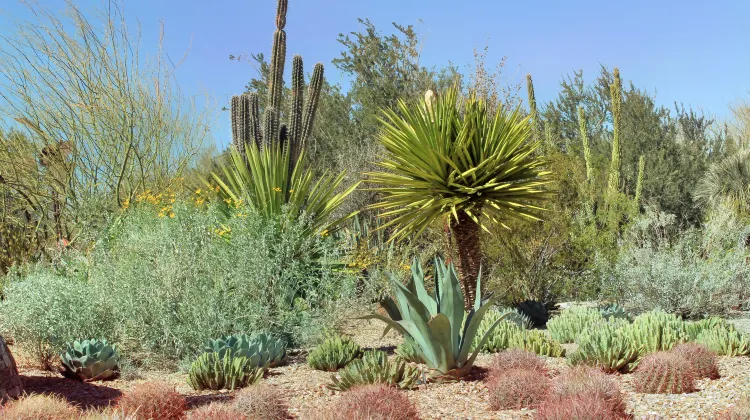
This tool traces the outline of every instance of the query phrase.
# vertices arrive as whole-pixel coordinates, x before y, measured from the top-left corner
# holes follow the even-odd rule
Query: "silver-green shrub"
[[[622,246],[623,250],[613,265],[603,261],[599,270],[602,274],[602,285],[604,290],[636,312],[641,312],[656,308],[690,317],[724,313],[730,308],[744,303],[740,296],[747,296],[750,291],[750,265],[746,264],[746,258],[750,255],[743,239],[746,233],[744,226],[729,215],[715,214],[702,229],[691,229],[678,234],[671,233],[676,229],[675,217],[649,210],[644,217],[634,223]]]
[[[123,357],[148,364],[164,364],[192,358],[208,338],[217,337],[238,331],[269,331],[280,335],[293,345],[303,344],[319,337],[321,331],[332,326],[341,315],[340,308],[350,303],[354,288],[354,280],[330,266],[340,258],[337,246],[330,237],[304,234],[305,223],[288,217],[264,219],[242,208],[232,210],[229,217],[212,207],[178,199],[172,206],[173,218],[148,205],[138,205],[123,213],[101,237],[86,259],[85,268],[65,278],[51,276],[48,268],[40,267],[30,276],[11,282],[0,310],[0,325],[24,347],[54,340],[54,344],[89,336],[106,338],[120,347]]]

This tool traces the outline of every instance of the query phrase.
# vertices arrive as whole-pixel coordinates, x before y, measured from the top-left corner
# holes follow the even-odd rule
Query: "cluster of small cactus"
[[[554,317],[548,321],[547,326],[549,332],[552,338],[562,343],[573,343],[579,334],[593,324],[603,320],[602,316],[598,310],[591,308],[578,306],[563,310],[560,315]]]
[[[400,389],[412,389],[419,384],[423,376],[421,371],[418,367],[411,365],[400,359],[390,360],[385,352],[378,350],[365,351],[361,358],[353,361],[340,370],[337,375],[333,375],[332,382],[327,388],[337,391],[345,391],[356,386],[372,384],[383,384],[396,387]]]
[[[188,382],[190,386],[197,390],[219,390],[223,389],[234,390],[257,382],[264,377],[267,366],[258,366],[258,356],[251,357],[237,356],[228,351],[223,355],[217,352],[205,352],[196,359],[192,364],[189,371]]]
[[[271,145],[281,146],[289,155],[289,174],[291,174],[299,159],[305,142],[311,133],[323,83],[323,65],[319,63],[315,65],[309,84],[305,101],[305,84],[302,58],[297,55],[293,57],[292,68],[291,103],[288,112],[282,111],[283,76],[286,58],[286,34],[285,29],[288,0],[278,0],[276,26],[269,69],[267,97],[262,117],[260,111],[260,97],[255,93],[247,93],[231,98],[231,115],[233,146],[240,155],[246,155],[245,147],[256,147],[260,150]],[[288,123],[280,123],[281,114],[288,115]]]
[[[620,419],[627,418],[626,407],[621,391],[616,379],[595,368],[582,366],[572,368],[556,378],[552,383],[548,397],[540,406],[534,418],[549,420],[585,419]]]
[[[518,325],[507,320],[501,320],[491,332],[480,350],[484,352],[495,353],[503,350],[509,348],[513,337],[519,334],[523,330]],[[485,335],[486,330],[495,323],[485,324],[486,318],[479,327],[475,340],[475,344],[479,342]]]
[[[509,344],[509,348],[514,348],[526,350],[542,356],[555,357],[561,357],[565,356],[565,350],[558,342],[551,338],[543,332],[539,330],[523,330],[512,336]]]
[[[576,341],[578,345],[577,350],[569,355],[569,362],[574,365],[583,364],[598,367],[606,373],[612,373],[616,372],[627,373],[634,369],[639,357],[639,350],[625,334],[625,327],[609,322],[601,322],[580,333]]]
[[[684,322],[677,316],[660,311],[651,311],[637,316],[629,327],[625,329],[625,334],[639,350],[642,355],[645,354],[660,351],[668,351],[679,343],[689,341],[684,331]]]
[[[550,382],[546,365],[542,359],[532,353],[516,349],[499,352],[493,360],[488,377],[487,383],[490,408],[494,410],[517,409],[535,407],[543,401],[546,396]]]
[[[347,337],[339,336],[332,336],[327,338],[324,342],[309,353],[307,360],[308,363],[313,369],[332,372],[337,371],[361,356],[362,350],[359,345]]]
[[[250,338],[244,334],[231,335],[215,339],[208,340],[204,348],[204,352],[218,352],[222,358],[226,353],[231,353],[236,356],[241,356],[256,361],[259,367],[265,366],[274,367],[283,363],[286,358],[286,345],[284,341],[280,339],[264,333],[260,333]]]
[[[91,340],[75,341],[67,344],[67,349],[61,356],[61,362],[64,369],[62,373],[64,376],[85,381],[92,381],[113,379],[118,376],[119,370],[118,364],[120,358],[114,346],[110,345],[106,340],[100,340],[92,339]]]
[[[699,333],[695,341],[706,346],[712,351],[721,356],[743,356],[750,355],[750,338],[731,327],[719,327],[706,329]]]
[[[718,328],[733,330],[735,328],[724,319],[719,317],[712,317],[694,321],[687,321],[683,323],[683,330],[688,340],[693,341],[697,339],[697,338],[703,331]]]
[[[639,392],[653,394],[678,394],[694,392],[696,390],[695,381],[695,371],[691,363],[681,355],[676,353],[663,351],[653,353],[645,356],[634,373],[634,378],[633,382],[638,393]]]

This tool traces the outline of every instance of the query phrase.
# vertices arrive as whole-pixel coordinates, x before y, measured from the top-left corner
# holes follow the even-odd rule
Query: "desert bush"
[[[691,363],[679,354],[670,352],[657,352],[648,355],[643,358],[635,372],[633,382],[638,393],[639,392],[653,394],[678,394],[694,392],[696,390],[695,383],[695,372]]]
[[[355,388],[342,394],[341,398],[332,405],[309,415],[310,420],[335,420],[340,419],[363,420],[419,420],[420,418],[416,408],[404,393],[392,387],[382,385],[371,385]]]
[[[238,331],[274,331],[292,345],[301,345],[317,339],[324,328],[334,326],[353,295],[353,278],[333,269],[330,264],[339,258],[339,250],[330,237],[304,235],[305,221],[281,217],[269,221],[243,208],[231,209],[228,217],[218,203],[202,204],[203,195],[195,195],[193,201],[184,200],[155,204],[148,202],[159,194],[132,205],[102,233],[94,250],[86,258],[85,269],[64,273],[63,278],[52,274],[48,266],[36,266],[26,278],[14,278],[5,290],[6,297],[0,305],[0,326],[22,346],[52,347],[57,354],[64,343],[82,337],[101,337],[118,344],[123,356],[141,366],[156,368],[175,365],[177,361],[191,359],[209,337],[218,337]],[[88,308],[88,317],[76,316],[80,308]]]
[[[607,405],[611,413],[615,415],[621,416],[625,415],[626,406],[618,383],[616,379],[607,375],[598,369],[590,367],[581,366],[572,368],[562,374],[553,381],[550,390],[550,396],[543,406],[547,406],[548,403],[555,404],[562,402],[569,399],[578,398],[585,400],[590,398],[603,400]]]
[[[585,307],[572,307],[562,311],[560,315],[554,317],[547,322],[547,327],[552,338],[562,343],[570,343],[574,342],[579,334],[592,324],[602,321],[603,317],[597,309]]]
[[[490,376],[502,375],[506,371],[517,369],[535,371],[543,375],[547,375],[547,364],[538,356],[535,353],[519,349],[509,349],[496,354],[493,358],[490,368]]]
[[[649,211],[644,217],[634,224],[633,231],[627,236],[621,252],[613,265],[601,267],[604,288],[611,291],[622,303],[638,312],[659,308],[667,312],[693,317],[724,313],[729,309],[744,303],[741,296],[748,296],[750,267],[745,263],[748,253],[744,240],[744,226],[733,218],[717,217],[709,220],[702,229],[692,229],[682,232],[674,240],[668,235],[659,233],[675,224],[674,217]]]
[[[692,366],[697,379],[707,378],[714,380],[720,377],[716,354],[703,345],[695,343],[683,343],[674,347],[671,352],[680,356],[689,361]]]
[[[117,399],[116,408],[127,416],[135,415],[136,420],[180,420],[184,416],[186,408],[186,401],[184,397],[175,390],[174,386],[164,382],[146,382],[135,386],[130,390],[125,392]]]
[[[246,416],[231,405],[215,402],[202,406],[187,413],[186,420],[248,420],[248,417]]]
[[[72,420],[77,418],[80,413],[76,408],[72,406],[62,397],[51,395],[42,395],[37,394],[27,396],[17,401],[12,401],[0,409],[0,418],[11,420]]]
[[[330,336],[321,344],[308,354],[307,362],[311,367],[317,370],[329,371],[337,371],[345,366],[355,359],[359,358],[362,353],[361,347],[349,338],[341,336]]]
[[[288,410],[288,404],[284,399],[279,389],[273,386],[260,384],[245,388],[236,393],[234,398],[233,407],[235,410],[245,416],[249,420],[284,420],[290,418],[290,414]]]
[[[491,410],[502,410],[528,408],[532,408],[539,404],[546,396],[549,386],[550,379],[544,373],[534,369],[512,368],[501,372],[495,371],[492,372],[487,382],[489,404]]]

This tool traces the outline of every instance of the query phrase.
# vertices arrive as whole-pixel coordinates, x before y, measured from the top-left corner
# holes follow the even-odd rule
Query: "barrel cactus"
[[[87,382],[101,380],[114,379],[119,374],[119,356],[114,346],[110,345],[106,340],[91,339],[91,340],[76,341],[67,344],[67,350],[61,356],[61,360],[63,367],[63,375],[70,378],[82,380]]]
[[[237,356],[242,356],[252,360],[258,360],[258,367],[273,367],[282,364],[286,358],[286,345],[283,340],[264,333],[260,333],[249,338],[244,334],[231,335],[212,340],[208,340],[204,348],[204,352],[218,352],[222,358],[228,351]]]
[[[670,352],[680,355],[690,362],[694,369],[696,378],[718,379],[720,377],[716,354],[705,346],[697,343],[683,343],[674,347]]]
[[[17,367],[14,359],[7,345],[2,336],[0,336],[0,405],[10,399],[18,398],[21,394],[23,389]]]
[[[678,354],[670,352],[657,352],[648,355],[642,360],[635,372],[634,377],[634,384],[637,392],[653,394],[678,394],[694,392],[696,390],[695,381],[695,371],[691,363],[686,359]]]

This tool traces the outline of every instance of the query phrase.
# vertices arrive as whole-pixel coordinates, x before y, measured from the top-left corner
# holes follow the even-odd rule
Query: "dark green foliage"
[[[340,369],[361,356],[362,350],[360,346],[347,337],[339,336],[332,336],[327,338],[324,342],[317,347],[308,355],[307,362],[313,369],[332,372]]]
[[[546,305],[538,301],[527,300],[518,304],[515,308],[522,314],[529,318],[535,327],[540,327],[545,325],[549,319],[549,312]]]
[[[223,389],[232,390],[244,387],[257,382],[262,378],[265,372],[265,368],[257,366],[256,362],[243,356],[235,356],[227,352],[223,357],[216,352],[207,352],[199,356],[192,364],[189,371],[188,384],[196,390],[219,390]]]
[[[93,340],[74,341],[72,344],[68,343],[66,352],[61,355],[61,361],[64,367],[63,374],[67,377],[73,378],[89,382],[90,381],[113,379],[119,374],[119,368],[118,363],[120,358],[115,348],[105,340]]]
[[[333,382],[326,387],[338,391],[345,391],[356,386],[372,384],[383,384],[397,387],[401,389],[411,389],[418,385],[422,375],[420,369],[407,363],[403,360],[390,360],[384,352],[377,350],[365,351],[362,358],[353,361],[331,378]]]

